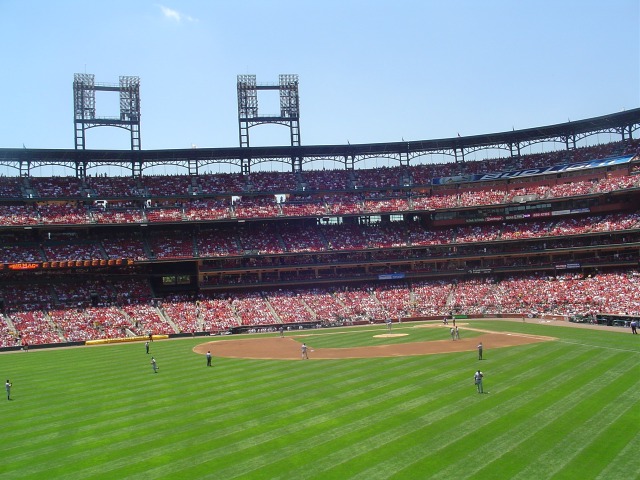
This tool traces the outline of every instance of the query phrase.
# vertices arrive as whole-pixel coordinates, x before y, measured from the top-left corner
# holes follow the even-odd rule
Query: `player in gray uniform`
[[[152,357],[151,360],[151,365],[154,373],[157,373],[158,369],[157,363],[154,357]]]
[[[483,374],[479,369],[474,375],[474,382],[477,388],[478,393],[483,393]]]

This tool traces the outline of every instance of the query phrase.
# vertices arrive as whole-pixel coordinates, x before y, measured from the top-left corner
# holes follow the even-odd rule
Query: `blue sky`
[[[117,83],[120,75],[140,76],[142,108],[141,140],[143,149],[238,146],[236,79],[238,74],[255,74],[259,83],[277,82],[279,73],[299,74],[301,144],[337,144],[429,139],[495,132],[545,125],[602,115],[640,106],[640,1],[634,0],[477,1],[381,0],[250,0],[172,1],[0,0],[0,20],[2,120],[0,148],[74,148],[72,83],[74,73],[93,73],[97,82]],[[96,128],[88,131],[87,148],[129,149],[129,133],[116,128]],[[251,146],[286,145],[290,139],[286,127],[266,126],[251,129]],[[118,115],[118,94],[97,94],[97,115]],[[260,95],[261,113],[276,113],[277,95]]]

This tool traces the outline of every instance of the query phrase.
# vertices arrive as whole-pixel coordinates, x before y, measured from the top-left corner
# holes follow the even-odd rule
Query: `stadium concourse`
[[[640,315],[640,141],[628,139],[591,147],[478,161],[355,170],[118,177],[0,177],[0,347],[8,349],[30,346],[73,344],[107,338],[276,330],[280,325],[323,326],[384,322],[387,318],[422,319],[452,315],[544,315],[593,324],[624,327]]]

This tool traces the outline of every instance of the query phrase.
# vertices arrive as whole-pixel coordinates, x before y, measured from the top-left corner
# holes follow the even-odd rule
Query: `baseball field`
[[[280,339],[277,333],[154,341],[147,355],[142,342],[0,354],[0,375],[12,382],[11,399],[1,401],[0,479],[58,478],[71,479],[373,479],[640,479],[640,335],[631,335],[629,329],[591,329],[531,321],[466,320],[459,325],[461,340],[452,340],[449,328],[437,323],[396,323],[390,331],[383,325],[288,332]],[[472,376],[479,368],[484,374],[484,394],[478,394]],[[301,359],[301,343],[308,345],[309,360]],[[211,350],[213,365],[207,368],[204,354]],[[479,361],[476,345],[483,341],[483,360]],[[151,370],[151,355],[157,360],[158,372]]]

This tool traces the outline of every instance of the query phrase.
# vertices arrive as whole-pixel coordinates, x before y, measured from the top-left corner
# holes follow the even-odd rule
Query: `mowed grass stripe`
[[[398,413],[405,405],[389,406],[382,401],[379,412],[373,415],[379,417],[374,421],[370,421],[364,424],[362,429],[357,429],[353,424],[348,427],[349,432],[344,436],[344,444],[333,442],[330,450],[318,452],[321,459],[313,465],[318,478],[326,477],[331,478],[338,477],[348,471],[353,475],[358,471],[355,466],[347,463],[360,455],[368,457],[366,461],[371,462],[375,459],[383,460],[388,456],[403,455],[394,451],[395,449],[402,450],[418,445],[418,450],[441,448],[443,443],[425,445],[425,440],[416,435],[420,429],[428,428],[429,424],[449,418],[465,418],[459,415],[469,403],[469,394],[475,391],[469,380],[461,384],[458,372],[454,372],[453,378],[449,381],[433,385],[432,389],[424,392],[423,396],[413,410],[406,417],[406,423],[398,425],[397,428],[389,430],[382,428],[388,422],[391,426],[397,421]],[[371,451],[379,446],[390,444],[391,448],[385,446],[379,454],[369,455]],[[376,464],[374,473],[383,472],[378,478],[384,478],[388,473],[380,469],[380,465]],[[373,431],[381,428],[386,434],[376,436]],[[301,471],[293,471],[292,476],[305,474]],[[407,465],[406,460],[400,460],[401,465]],[[391,471],[397,470],[394,466]]]
[[[125,422],[131,426],[131,419],[136,418],[133,421],[136,428],[140,430],[141,435],[150,436],[144,434],[144,430],[151,430],[155,432],[162,432],[162,428],[167,422],[165,415],[170,411],[169,407],[157,408],[153,405],[153,401],[141,402],[136,408],[134,404],[127,405],[130,411]],[[89,420],[91,424],[75,419],[63,425],[56,424],[54,427],[58,432],[66,427],[67,432],[66,439],[73,438],[73,436],[69,435],[72,430],[83,425],[90,429],[96,426],[94,419],[90,417]],[[104,420],[105,427],[111,431],[115,432],[113,437],[117,436],[118,419],[124,418],[121,416],[115,415]],[[29,445],[30,450],[22,450],[23,454],[29,452],[26,459],[28,461],[33,458],[35,445]],[[57,444],[50,447],[60,450],[61,445]],[[256,397],[250,396],[246,402],[249,403]],[[32,437],[29,438],[41,438],[41,436]],[[157,435],[151,434],[152,439]],[[202,395],[198,398],[207,398]],[[116,410],[114,413],[123,413]],[[296,390],[292,386],[291,391]]]
[[[601,383],[601,388],[594,391],[591,396],[576,404],[560,416],[553,428],[546,432],[547,448],[540,452],[532,451],[531,454],[540,454],[537,461],[525,470],[532,473],[538,478],[577,476],[581,478],[595,478],[627,443],[638,435],[638,424],[628,423],[633,418],[638,416],[632,411],[637,408],[637,396],[640,386],[640,379],[630,386],[627,377],[633,368],[626,364],[627,368],[621,372],[611,371],[604,382],[594,381],[595,386]],[[612,408],[602,409],[598,415],[593,416],[593,407],[608,401]],[[631,478],[639,472],[629,470],[617,478]],[[556,461],[556,449],[563,449],[562,462]],[[563,437],[557,435],[558,430],[567,432]],[[524,471],[520,478],[527,478]]]
[[[435,445],[433,449],[426,450],[429,452],[433,452],[435,450],[439,450],[439,446],[438,445]],[[471,414],[471,412],[465,411],[465,415],[463,416],[467,416]],[[460,454],[464,457],[466,454],[467,453],[463,452]],[[405,461],[404,459],[401,463],[406,465]],[[451,461],[451,459],[447,459],[447,463],[449,461]],[[447,442],[444,442],[444,444],[447,444]],[[441,444],[440,446],[442,446],[442,441]],[[448,447],[447,450],[449,450]],[[455,457],[455,455],[452,456]]]
[[[415,393],[419,388],[408,387],[404,390],[396,389],[382,392],[375,397],[369,392],[363,392],[361,400],[352,395],[348,405],[340,404],[340,407],[333,407],[325,414],[328,425],[334,427],[328,431],[324,425],[319,425],[322,429],[316,432],[313,425],[319,420],[317,415],[310,416],[315,410],[305,414],[299,424],[295,418],[290,419],[300,433],[295,439],[290,438],[285,449],[268,449],[263,456],[265,460],[259,459],[254,463],[249,472],[259,468],[263,470],[265,466],[265,461],[281,458],[280,464],[297,465],[303,463],[307,453],[312,451],[315,458],[323,458],[325,450],[331,452],[340,447],[339,438],[350,434],[356,429],[369,429],[372,423],[380,423],[380,419],[386,415],[387,409],[394,411],[422,408],[426,399],[420,394]],[[248,473],[245,465],[234,465],[229,469],[220,473],[226,478],[232,478]],[[319,472],[318,464],[314,462],[313,471]],[[417,401],[410,401],[411,394],[417,397]],[[274,465],[276,472],[282,467]],[[408,415],[409,421],[414,417]],[[292,471],[291,475],[298,475]],[[377,418],[372,420],[372,415]]]
[[[364,395],[370,396],[369,392],[371,388],[375,386],[371,380],[365,379],[364,381],[366,384],[364,389],[362,393]],[[330,409],[329,412],[331,416],[336,414],[334,405],[330,405]],[[289,414],[286,420],[291,422],[296,423],[297,419],[291,417]],[[307,416],[308,414],[306,405],[302,411],[302,416]],[[304,392],[303,397],[309,397],[308,392]],[[349,406],[348,403],[346,409],[353,408],[353,405]],[[279,415],[278,421],[281,421],[283,415]],[[317,403],[314,407],[314,411],[318,410]],[[386,377],[384,380],[385,384],[389,383]],[[406,365],[411,369],[414,369],[410,364]],[[353,395],[354,390],[351,388],[351,395]],[[386,371],[388,374],[389,370],[387,367]],[[275,456],[278,452],[273,452]],[[310,363],[306,364],[310,366]],[[414,363],[415,361],[410,362]]]
[[[285,463],[289,468],[294,461],[290,454],[295,453],[314,451],[316,446],[331,441],[330,434],[327,434],[327,426],[335,423],[334,412],[329,412],[323,415],[315,415],[312,419],[306,418],[303,422],[299,422],[297,418],[288,418],[289,426],[272,429],[261,435],[253,437],[254,442],[234,443],[234,451],[227,454],[228,459],[217,457],[216,463],[218,467],[228,467],[216,470],[220,478],[233,478],[250,474],[266,474],[265,467],[284,458]],[[176,465],[180,471],[184,471],[181,465]],[[238,456],[242,458],[242,462],[237,461]],[[316,435],[316,430],[322,433]],[[282,467],[277,467],[278,472]],[[359,408],[358,404],[353,408]]]
[[[142,418],[141,420],[142,420],[143,425],[147,425],[148,427],[149,423],[146,419]],[[147,411],[153,412],[153,409],[147,409]],[[31,451],[33,455],[33,450],[31,450]]]
[[[273,455],[271,456],[278,456],[278,453],[280,452],[273,452]],[[369,421],[366,422],[369,423]],[[446,368],[445,371],[446,373]],[[227,471],[226,473],[228,473]]]
[[[44,402],[38,403],[32,398],[25,398],[29,396],[24,389],[18,390],[19,400],[29,404],[33,409],[29,410],[29,414],[38,413],[38,414],[51,412],[58,415],[62,419],[68,418],[68,410],[72,409],[77,411],[81,411],[83,406],[83,402],[90,406],[93,412],[99,411],[103,408],[109,408],[109,412],[113,413],[113,401],[104,402],[105,397],[110,400],[115,394],[109,394],[108,384],[114,377],[102,377],[96,380],[101,383],[92,385],[93,378],[86,378],[82,380],[81,391],[79,395],[73,388],[67,385],[57,388],[55,395],[39,395],[40,399],[46,396],[50,402]],[[138,379],[130,377],[118,379],[116,388],[119,393],[118,397],[130,399],[129,389],[128,385],[135,384]],[[66,377],[78,379],[77,371],[61,368],[56,372]],[[61,402],[69,408],[59,409],[60,405],[54,402],[61,397],[65,399]],[[42,389],[42,384],[46,385],[46,379],[38,383],[38,394]],[[133,402],[129,400],[124,405],[127,409],[131,409]],[[10,417],[15,420],[14,425],[23,419],[18,416]],[[26,374],[21,380],[23,385],[28,382],[28,377],[25,381]],[[66,420],[65,425],[72,426],[72,423]],[[146,388],[147,384],[141,382],[142,387]],[[52,418],[52,415],[47,415],[48,419]],[[33,433],[33,428],[37,428],[37,426],[31,426]],[[57,427],[54,422],[52,426]],[[63,392],[65,395],[58,394]],[[60,381],[55,379],[54,382]]]
[[[608,464],[598,474],[595,478],[600,479],[623,479],[630,472],[640,472],[640,456],[637,451],[640,451],[640,431],[636,428],[640,423],[640,412],[637,408],[637,400],[630,403],[631,407],[622,418],[623,426],[628,429],[632,429],[635,433],[631,432],[626,436],[621,436],[620,440],[628,442],[621,447],[623,448],[615,449],[620,442],[617,441],[610,446],[611,454],[615,454],[615,457],[611,458]],[[635,393],[637,399],[637,395],[639,386]]]
[[[469,400],[469,393],[463,394],[463,402],[452,402],[444,408],[441,416],[434,416],[435,412],[430,412],[427,417],[432,423],[425,425],[421,432],[412,432],[413,437],[421,438],[417,435],[422,434],[427,441],[417,441],[412,437],[404,444],[395,439],[390,442],[379,442],[378,448],[370,453],[371,458],[377,458],[381,461],[374,467],[367,467],[358,475],[354,475],[353,478],[389,478],[401,471],[399,478],[412,478],[420,472],[428,472],[432,475],[445,465],[457,462],[460,458],[460,450],[456,446],[466,435],[473,434],[479,429],[485,430],[490,423],[515,409],[518,404],[535,399],[535,393],[528,391],[515,390],[513,395],[505,393],[491,397],[477,395]],[[362,455],[361,458],[351,461],[350,470],[359,471],[359,464],[365,466],[369,460]],[[487,410],[483,403],[493,402],[493,406]],[[538,367],[537,375],[544,375],[543,368]],[[444,435],[440,432],[449,432]]]
[[[259,405],[259,409],[268,410],[277,410],[277,406],[257,403],[256,405]],[[242,425],[242,430],[246,431],[247,427],[247,425]],[[254,413],[257,415],[261,415],[259,411],[258,411]],[[255,396],[252,396],[253,400],[251,401],[255,401]],[[217,428],[216,430],[220,435],[220,432]],[[190,419],[185,419],[186,423]],[[308,396],[308,393],[303,394],[307,396]],[[146,425],[149,422],[145,422]]]
[[[448,454],[454,458],[459,458],[463,451],[465,462],[456,462],[441,471],[432,478],[488,478],[498,471],[506,478],[515,478],[523,466],[550,450],[565,450],[567,439],[556,433],[574,427],[592,414],[591,405],[594,392],[600,392],[600,382],[585,371],[573,372],[569,368],[548,381],[544,382],[544,390],[527,402],[520,402],[519,406],[489,424],[479,432],[474,432],[471,437],[461,438]],[[616,372],[607,377],[608,384],[605,388],[615,384],[616,380],[629,373],[627,369]],[[594,373],[610,372],[607,367],[618,362],[618,358],[592,369]],[[549,478],[549,476],[530,473],[525,478]],[[584,362],[586,369],[593,368],[593,363]]]
[[[352,415],[359,405],[356,395],[360,395],[369,402],[375,402],[378,400],[372,399],[372,392],[379,388],[372,377],[361,379],[362,386],[358,388],[338,389],[337,392],[343,392],[347,402],[343,402],[341,396],[337,398],[334,392],[332,399],[330,391],[327,394],[328,401],[326,408],[329,420],[333,422],[333,419],[341,414],[336,405],[337,403],[345,412]],[[324,412],[325,410],[315,401],[311,406],[309,403],[309,392],[304,392],[300,399],[302,408],[300,412],[300,421],[305,421],[305,427],[310,434],[314,433],[309,430],[312,421],[308,417],[310,412]],[[398,396],[406,398],[407,394],[394,385],[391,385],[386,374],[380,387],[388,388],[390,386]],[[297,416],[293,416],[288,412],[287,421],[297,425],[298,421]],[[413,370],[411,365],[406,366]],[[412,389],[419,388],[411,386]],[[386,372],[390,371],[387,367]],[[274,451],[274,455],[278,453]]]
[[[288,412],[288,418],[292,421],[296,419],[291,416],[296,414],[296,413],[302,417],[306,416],[307,412],[306,407],[302,405],[299,412],[292,411]],[[268,423],[272,420],[269,418],[261,417],[258,411],[252,416],[256,416],[261,418],[261,423]],[[180,463],[186,463],[188,466],[194,463],[189,461],[189,459],[185,459],[184,462],[177,462],[176,467],[177,465],[178,470],[182,468]],[[281,422],[282,418],[282,414],[279,414],[273,419],[277,422]],[[245,424],[242,429],[246,436],[248,426]],[[238,448],[242,448],[242,446],[236,444],[234,447],[234,451],[237,451]],[[216,429],[217,435],[224,434],[224,432],[220,432],[220,430]],[[192,461],[198,462],[198,454]],[[223,461],[219,456],[218,458],[218,462]],[[262,440],[264,439],[258,438],[256,440]],[[216,452],[217,456],[220,452]],[[253,436],[253,432],[248,432],[251,433]],[[227,438],[228,441],[232,440]],[[304,394],[308,397],[308,394]],[[210,443],[208,447],[211,447]]]

